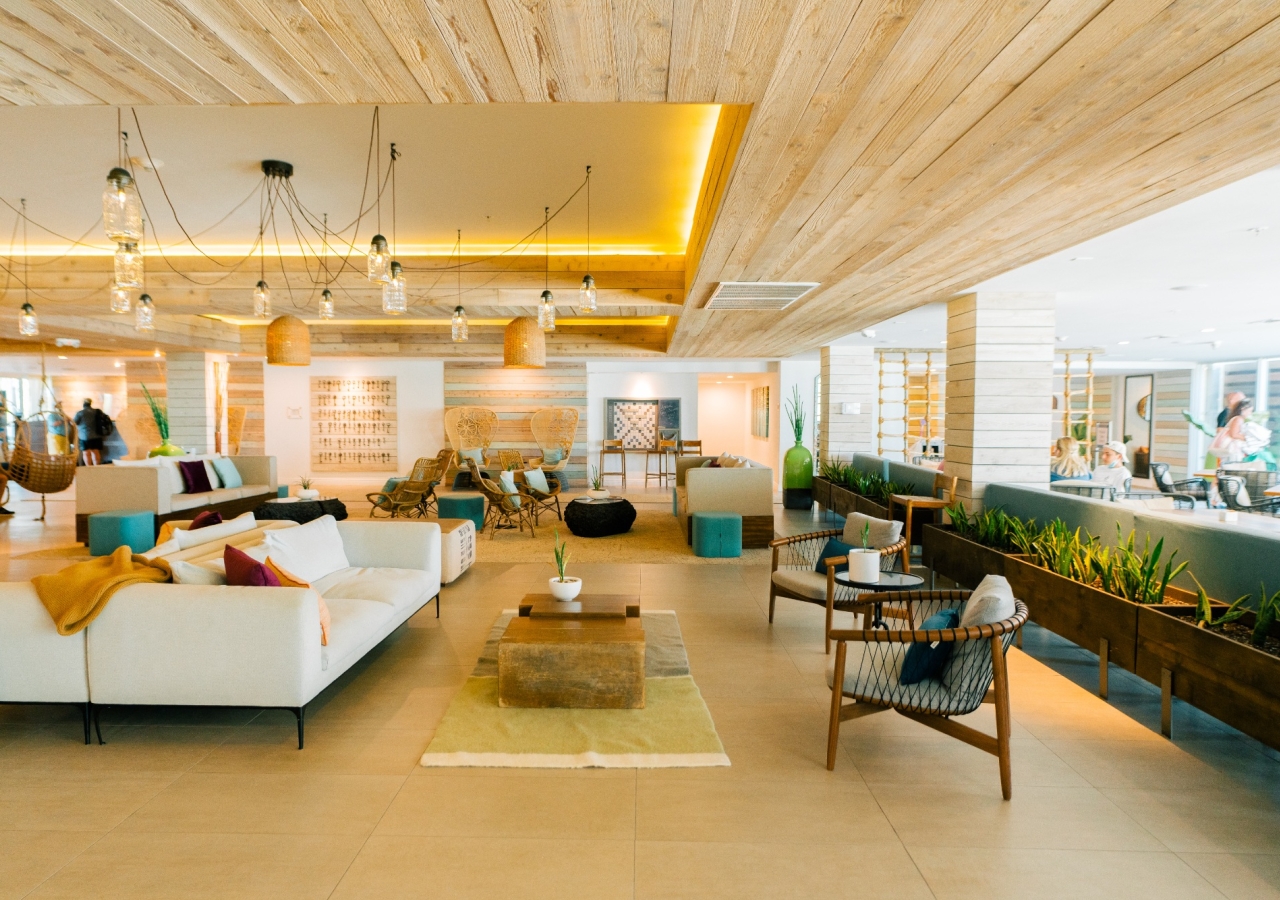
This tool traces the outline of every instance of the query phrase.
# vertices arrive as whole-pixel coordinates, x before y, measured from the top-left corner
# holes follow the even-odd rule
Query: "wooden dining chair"
[[[682,440],[678,440],[678,445],[677,456],[702,456],[702,439],[690,440]]]
[[[601,478],[612,475],[620,475],[622,480],[622,489],[626,489],[627,474],[626,469],[626,452],[621,439],[607,439],[602,442],[602,448],[600,454],[600,465],[598,473]],[[607,467],[607,459],[615,457],[620,459],[621,470],[609,471]]]
[[[664,485],[671,473],[667,466],[667,457],[676,450],[677,442],[673,439],[669,440],[659,439],[656,447],[645,449],[645,481],[646,487],[652,477],[658,479],[660,485]],[[652,471],[651,460],[657,460],[657,472]]]
[[[910,573],[910,557],[912,542],[913,513],[917,510],[940,510],[954,504],[958,480],[958,476],[949,476],[939,471],[933,477],[933,496],[894,494],[889,496],[888,511],[889,518],[894,518],[894,510],[895,504],[902,507],[904,511],[904,533],[906,544],[902,551],[902,572]]]

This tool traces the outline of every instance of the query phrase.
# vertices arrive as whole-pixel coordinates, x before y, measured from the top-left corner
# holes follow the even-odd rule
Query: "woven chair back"
[[[532,415],[530,422],[530,427],[540,451],[559,448],[566,458],[571,454],[580,414],[576,407],[548,407],[539,410]]]
[[[498,420],[497,412],[484,407],[452,407],[445,411],[445,426],[448,439],[454,451],[460,451],[466,449],[482,448],[487,451],[491,444],[493,432]]]

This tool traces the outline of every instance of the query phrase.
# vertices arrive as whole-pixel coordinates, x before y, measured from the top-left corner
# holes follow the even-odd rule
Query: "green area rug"
[[[420,762],[426,767],[635,768],[730,766],[707,707],[689,672],[688,663],[675,612],[659,611],[641,613],[646,635],[646,708],[635,710],[545,709],[500,708],[497,701],[497,644],[515,611],[506,611],[496,620],[475,670],[452,701]]]

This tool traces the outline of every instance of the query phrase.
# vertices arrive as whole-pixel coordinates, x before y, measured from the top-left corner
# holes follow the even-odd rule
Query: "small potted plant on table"
[[[603,486],[603,479],[597,468],[593,466],[590,469],[590,488],[587,492],[589,498],[596,500],[605,499],[609,497],[611,493]]]
[[[305,501],[314,501],[319,499],[320,494],[319,490],[312,488],[312,479],[308,476],[303,476],[298,479],[297,483],[299,487],[298,494],[299,499]]]
[[[558,529],[556,529],[554,555],[558,576],[550,579],[549,584],[550,591],[557,601],[571,601],[578,596],[582,587],[582,582],[580,578],[566,575],[567,562],[569,557],[567,542],[559,542]]]
[[[881,556],[878,549],[870,547],[869,540],[870,523],[864,523],[861,534],[861,548],[851,549],[848,556],[848,573],[851,580],[862,583],[873,583],[879,581]]]

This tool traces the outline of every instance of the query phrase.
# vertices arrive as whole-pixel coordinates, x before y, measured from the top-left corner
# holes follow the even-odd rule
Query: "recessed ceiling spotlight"
[[[68,358],[67,356],[63,355],[59,355],[56,357],[60,360],[67,360]]]
[[[1215,349],[1219,347],[1223,344],[1223,340],[1215,340],[1210,343],[1211,347],[1215,348]]]
[[[1077,257],[1072,257],[1070,261],[1090,261],[1094,259],[1093,257],[1089,256],[1079,256]]]
[[[1212,333],[1216,331],[1217,328],[1211,327],[1201,329],[1201,333]]]
[[[1122,346],[1131,344],[1130,343],[1130,341],[1126,340],[1122,341],[1119,341],[1118,344]]]
[[[119,361],[115,361],[114,366],[115,368],[119,368],[123,367],[123,363]]]
[[[731,374],[726,376],[727,378],[731,379],[733,378],[733,374],[732,376]]]
[[[1171,290],[1180,291],[1189,291],[1209,286],[1206,284],[1186,284],[1184,285],[1177,285],[1170,288]]]
[[[1255,226],[1244,229],[1257,235],[1258,234],[1269,229],[1269,226],[1262,225],[1264,226]]]
[[[873,329],[864,329],[861,333],[863,337],[872,338],[876,338],[876,331]]]

